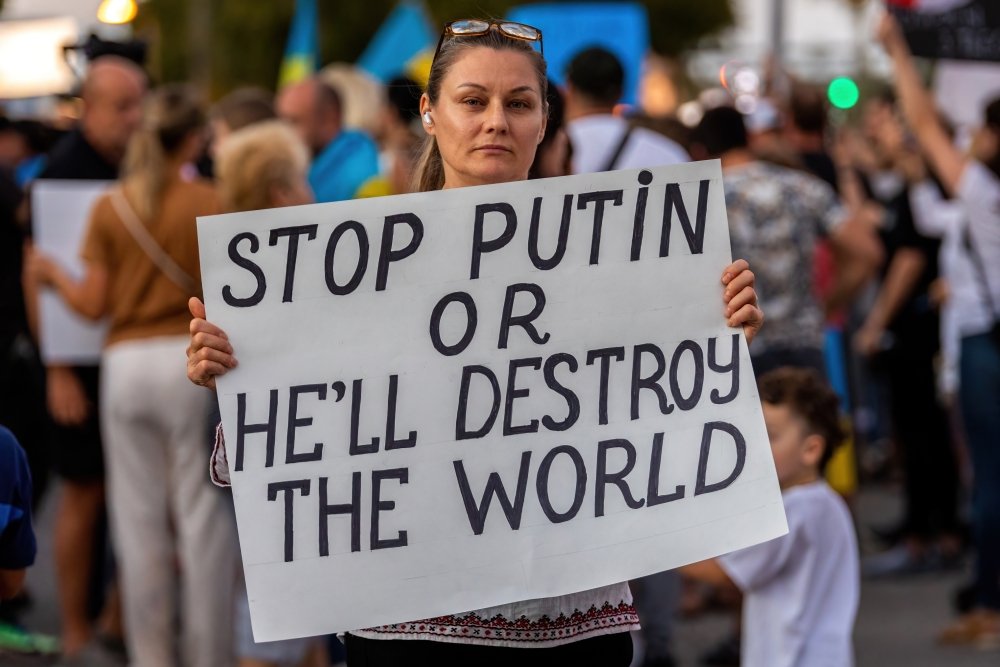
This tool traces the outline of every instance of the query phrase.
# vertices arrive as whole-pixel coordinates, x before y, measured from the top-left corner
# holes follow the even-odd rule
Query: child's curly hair
[[[817,434],[825,440],[825,447],[820,462],[820,471],[824,470],[835,450],[845,439],[846,434],[841,422],[838,398],[829,385],[816,371],[809,369],[785,367],[764,374],[758,381],[758,385],[761,401],[775,405],[789,407],[791,411],[805,421],[810,434]]]

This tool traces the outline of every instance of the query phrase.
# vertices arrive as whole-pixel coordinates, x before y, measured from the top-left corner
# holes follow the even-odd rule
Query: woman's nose
[[[496,132],[506,132],[508,128],[507,110],[502,103],[493,103],[489,109],[487,119],[487,129]]]

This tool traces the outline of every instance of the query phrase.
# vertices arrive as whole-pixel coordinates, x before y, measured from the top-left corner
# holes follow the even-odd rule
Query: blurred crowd
[[[278,90],[238,89],[209,104],[189,86],[152,84],[140,64],[110,54],[92,60],[79,87],[79,117],[71,122],[0,118],[0,421],[23,447],[32,485],[20,505],[27,515],[43,501],[54,503],[53,551],[61,632],[55,643],[18,628],[18,614],[32,600],[30,588],[2,602],[3,650],[56,654],[64,665],[117,664],[127,652],[141,665],[327,665],[344,659],[335,637],[256,645],[251,637],[230,495],[211,485],[206,469],[216,417],[211,393],[188,383],[180,360],[187,344],[188,295],[200,293],[195,216],[412,192],[425,134],[419,107],[422,83],[401,76],[381,85],[349,65],[336,66]],[[860,562],[863,577],[896,576],[966,568],[969,583],[956,593],[956,618],[936,639],[946,643],[986,645],[1000,640],[1000,98],[986,108],[980,128],[951,128],[926,93],[900,35],[890,24],[879,34],[896,67],[893,80],[866,93],[856,114],[833,116],[822,88],[780,74],[747,115],[727,103],[705,103],[693,125],[671,117],[649,117],[619,106],[625,76],[616,57],[599,47],[579,52],[566,71],[566,85],[549,87],[550,118],[530,174],[534,178],[720,159],[734,257],[749,260],[767,322],[750,349],[756,374],[784,367],[811,368],[836,390],[847,436],[826,468],[826,479],[850,504],[861,483],[898,483],[904,512],[895,525],[858,525],[886,547]],[[76,277],[32,246],[31,187],[39,179],[109,180],[117,184],[93,209],[80,256],[87,262],[117,264],[135,276],[127,287],[108,292],[100,270]],[[668,571],[633,583],[647,665],[670,665],[676,618],[736,596]],[[114,351],[101,366],[43,365],[37,349],[39,290],[54,289],[72,309],[89,318],[108,317]],[[706,655],[706,664],[740,664],[738,632]],[[139,440],[157,441],[156,449],[136,451]]]

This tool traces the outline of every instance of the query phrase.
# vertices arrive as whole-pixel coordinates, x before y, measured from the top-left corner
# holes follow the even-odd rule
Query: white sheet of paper
[[[725,324],[720,277],[731,258],[720,167],[715,161],[651,169],[644,216],[637,215],[640,171],[632,170],[203,218],[199,220],[200,251],[208,316],[229,334],[240,366],[218,380],[218,388],[255,638],[266,641],[410,621],[526,599],[564,594],[636,578],[774,538],[786,532],[783,508],[745,340]],[[458,439],[460,394],[464,366],[492,370],[501,394],[494,425],[482,438]],[[471,279],[477,206],[507,204],[517,217],[509,243],[481,255],[479,278]],[[419,217],[424,233],[415,252],[388,264],[384,289],[376,290],[386,217],[403,214]],[[510,285],[537,284],[546,300],[533,324],[538,343],[524,326],[513,326],[501,350],[501,318]],[[494,403],[488,375],[470,373],[465,427],[472,432],[487,421]],[[433,313],[445,295],[461,292],[474,303],[477,325],[465,349],[452,351],[467,330],[467,308],[456,301],[441,310],[440,353],[431,338]],[[681,193],[691,236],[697,239],[697,218],[704,219],[703,249],[694,254],[676,208],[664,216],[668,191]],[[514,509],[506,517],[502,499],[494,496],[479,531],[474,528],[487,480],[496,473]],[[480,237],[487,247],[505,231],[504,213],[483,213]],[[555,251],[566,197],[571,197],[564,255],[554,267],[541,269]],[[511,315],[529,315],[538,301],[526,288],[514,292]],[[595,235],[595,202],[580,206],[582,194],[607,192],[600,235]],[[391,250],[400,254],[414,242],[410,224],[395,224]],[[351,454],[352,408],[357,394],[357,443],[361,448],[378,438],[377,452]],[[416,431],[416,445],[387,449],[390,416],[396,442]],[[630,261],[636,218],[645,219],[637,261]],[[320,504],[360,506],[355,514],[320,514]],[[539,203],[538,243],[530,241],[533,205]],[[397,376],[395,411],[389,411],[390,376]],[[615,347],[604,374],[599,350]],[[331,293],[352,281],[359,280],[350,294]],[[729,365],[738,350],[738,384]],[[576,423],[567,424],[574,400],[578,403]],[[737,438],[746,441],[741,469]],[[660,243],[667,218],[669,248]],[[269,438],[273,447],[273,466],[266,463]]]
[[[82,277],[84,268],[79,255],[92,206],[98,197],[110,187],[110,181],[64,180],[45,180],[36,180],[32,186],[32,212],[34,241],[38,249],[54,258],[76,277]],[[106,321],[93,322],[82,317],[70,309],[52,289],[44,288],[40,294],[40,338],[42,359],[47,363],[90,364],[99,362],[108,326]]]

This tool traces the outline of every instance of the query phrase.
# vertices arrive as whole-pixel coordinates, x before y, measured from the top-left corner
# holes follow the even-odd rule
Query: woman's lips
[[[497,153],[512,152],[510,148],[506,146],[500,145],[488,144],[476,148],[477,151],[483,151],[491,153]]]

